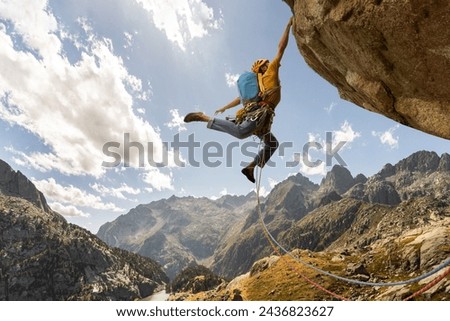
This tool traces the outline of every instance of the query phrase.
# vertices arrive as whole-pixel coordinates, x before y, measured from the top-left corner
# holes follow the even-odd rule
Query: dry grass
[[[183,299],[201,301],[232,300],[234,289],[238,289],[243,300],[254,301],[324,301],[337,300],[333,296],[312,285],[304,279],[302,275],[307,277],[326,289],[350,300],[362,300],[369,301],[377,298],[391,299],[401,290],[401,297],[395,299],[401,299],[421,289],[424,285],[414,284],[401,289],[387,287],[379,287],[361,286],[343,282],[321,274],[308,267],[302,265],[286,254],[269,268],[254,275],[245,277],[232,288],[223,288],[218,291],[211,291],[188,295]],[[355,277],[346,275],[347,265],[358,262],[362,259],[358,255],[344,256],[324,252],[314,253],[307,251],[299,251],[302,260],[334,274],[351,278]],[[372,263],[366,267],[368,271],[378,271],[377,277],[385,282],[393,282],[406,277],[393,276],[383,272],[383,267],[383,256],[380,252]],[[432,296],[425,294],[414,299],[416,300],[450,300],[450,295],[446,289],[450,283],[450,276],[447,276],[446,281],[441,281],[439,290],[434,292]],[[333,257],[340,257],[333,261]],[[396,256],[393,260],[400,259]],[[382,293],[387,293],[385,298]]]

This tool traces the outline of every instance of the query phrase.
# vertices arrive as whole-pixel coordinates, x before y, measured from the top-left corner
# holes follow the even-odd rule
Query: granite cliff
[[[4,161],[0,160],[0,194],[11,196],[16,196],[24,199],[29,201],[38,208],[39,208],[46,212],[51,212],[51,210],[47,203],[45,198],[43,194],[39,191],[36,188],[29,179],[25,176],[19,171],[15,171]]]
[[[131,300],[148,296],[168,282],[168,278],[157,263],[148,258],[119,249],[110,247],[94,235],[76,225],[70,224],[59,214],[51,210],[41,192],[22,174],[13,170],[7,163],[0,161],[0,300],[32,300],[36,301],[47,300]]]
[[[340,96],[370,111],[382,114],[398,122],[428,133],[445,138],[450,140],[450,75],[449,71],[450,65],[450,2],[443,0],[284,0],[291,8],[295,18],[293,33],[301,54],[309,66],[338,89]]]

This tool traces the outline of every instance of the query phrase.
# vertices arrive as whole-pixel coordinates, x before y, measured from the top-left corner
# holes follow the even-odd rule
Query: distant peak
[[[355,183],[354,179],[352,175],[348,169],[342,166],[338,165],[334,165],[331,171],[330,170],[322,181],[321,186],[322,191],[326,193],[330,192],[335,191],[339,194],[342,194],[349,190]]]
[[[439,165],[438,170],[443,171],[450,171],[450,155],[447,153],[443,153],[441,156],[440,162]]]
[[[441,160],[437,153],[428,151],[418,151],[405,158],[398,162],[395,166],[395,171],[398,172],[402,171],[415,172],[425,172],[434,171],[438,169],[440,161]]]
[[[32,203],[43,210],[47,212],[52,212],[44,196],[35,186],[28,178],[19,171],[14,171],[10,165],[2,160],[0,160],[0,192],[6,195],[18,197],[22,198]]]

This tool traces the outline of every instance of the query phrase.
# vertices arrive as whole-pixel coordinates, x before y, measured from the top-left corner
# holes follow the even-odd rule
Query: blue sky
[[[12,0],[0,2],[0,158],[29,177],[46,196],[51,206],[65,216],[69,221],[96,232],[99,226],[138,205],[174,195],[217,198],[224,194],[247,194],[255,187],[240,174],[241,163],[251,159],[248,154],[255,152],[257,142],[250,138],[236,145],[234,137],[209,130],[201,123],[183,124],[181,120],[189,111],[202,111],[211,114],[237,96],[234,80],[258,58],[274,58],[280,37],[291,14],[285,2],[269,0],[224,1],[212,0],[94,0],[36,1]],[[365,110],[339,98],[338,91],[306,65],[296,46],[295,39],[291,37],[281,66],[282,100],[276,111],[273,133],[284,146],[283,155],[276,153],[272,159],[275,165],[264,169],[262,185],[264,193],[268,193],[273,186],[290,175],[300,172],[318,183],[336,161],[326,165],[324,149],[310,148],[310,161],[322,161],[320,166],[308,167],[300,156],[305,145],[312,141],[326,147],[326,132],[332,133],[332,148],[342,141],[347,141],[338,152],[353,174],[373,175],[386,163],[394,163],[418,150],[432,150],[439,154],[449,151],[449,141],[400,125],[383,116]],[[145,166],[140,166],[138,147],[131,147],[127,164],[124,149],[126,136],[130,142],[142,145]],[[185,143],[191,136],[198,145],[191,154],[187,148],[173,149],[175,139]],[[157,162],[167,158],[166,166],[158,167],[149,165],[148,155]],[[113,167],[101,166],[116,160],[111,155],[120,156],[120,164]],[[107,151],[116,153],[106,155],[104,145],[113,143]],[[214,154],[221,149],[230,153],[219,156]],[[196,160],[200,164],[196,167],[189,159]],[[232,115],[235,109],[221,116]]]

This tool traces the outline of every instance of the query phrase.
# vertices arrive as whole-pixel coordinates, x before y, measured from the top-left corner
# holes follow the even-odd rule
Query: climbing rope
[[[260,201],[260,192],[262,172],[262,167],[256,176],[257,176],[256,192],[257,196],[257,207],[260,220],[265,235],[274,250],[281,256],[278,248],[297,262],[314,270],[317,272],[342,281],[349,283],[366,286],[381,286],[385,287],[388,286],[405,285],[418,282],[435,274],[443,269],[450,264],[450,257],[437,267],[432,270],[417,277],[403,281],[391,282],[368,282],[342,277],[319,268],[309,263],[304,261],[290,252],[281,245],[270,232],[263,220]],[[450,267],[446,272],[436,278],[428,285],[413,294],[404,300],[408,300],[424,292],[450,274]],[[313,285],[342,300],[348,300],[340,296],[325,289],[316,283]],[[261,150],[262,138],[259,145],[259,149]],[[265,149],[263,151],[263,159],[264,157]],[[301,275],[302,277],[307,278],[305,276]]]
[[[423,293],[437,284],[447,276],[450,275],[450,268],[448,268],[444,273],[437,277],[428,284],[421,289],[412,294],[403,300],[404,301],[408,301],[417,296]]]
[[[257,204],[259,219],[263,228],[265,236],[269,243],[280,258],[284,256],[279,250],[275,244],[279,244],[276,240],[271,234],[267,228],[264,222],[261,209],[260,198],[260,189],[261,185],[262,169],[258,171],[258,166],[256,166],[257,176],[256,190],[257,200]],[[327,289],[311,279],[299,271],[293,266],[287,262],[289,268],[311,285],[325,293],[326,293],[339,300],[346,301],[351,301],[348,299]],[[262,142],[262,137],[259,144],[259,149],[261,148]],[[264,150],[262,156],[264,160],[265,152]]]
[[[276,246],[273,242],[277,243],[272,236],[268,230],[263,220],[261,211],[260,196],[259,194],[260,190],[260,179],[258,179],[257,184],[256,192],[257,196],[259,219],[262,224],[264,233],[267,239],[275,252],[279,257],[283,257],[283,255]],[[302,278],[313,286],[339,300],[346,301],[351,301],[346,298],[327,289],[316,282],[309,278],[287,262],[290,269],[298,274]]]

